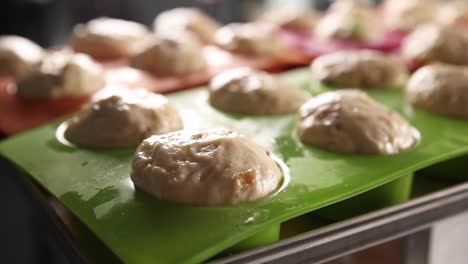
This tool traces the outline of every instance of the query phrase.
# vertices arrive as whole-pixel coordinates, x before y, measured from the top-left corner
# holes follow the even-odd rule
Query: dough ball
[[[419,27],[414,31],[404,40],[402,48],[403,55],[406,59],[424,63],[433,62],[442,62],[451,64],[464,65],[468,64],[468,39],[467,35],[463,31],[452,28],[441,26],[434,24],[429,24]]]
[[[468,23],[468,3],[464,0],[451,0],[453,1],[448,1],[441,4],[439,8],[438,17],[439,22],[444,25],[451,25],[464,24]]]
[[[282,80],[277,76],[261,71],[254,70],[249,68],[239,68],[237,69],[229,70],[219,74],[212,79],[209,88],[209,101],[212,106],[222,111],[229,112],[247,114],[283,114],[296,111],[299,107],[307,98],[305,94],[297,88]]]
[[[310,10],[302,10],[296,9],[287,8],[279,10],[271,10],[263,14],[258,20],[274,24],[281,28],[293,31],[304,33],[312,33],[316,24],[318,19],[318,15],[314,11]]]
[[[135,22],[118,19],[103,17],[92,20],[85,24],[79,24],[75,26],[71,42],[72,47],[75,51],[88,54],[95,58],[104,59],[115,59],[123,57],[127,57],[132,53],[136,46],[145,41],[149,36],[149,32],[145,26]]]
[[[193,205],[228,205],[251,201],[266,197],[279,188],[282,178],[282,173],[278,166],[268,155],[267,151],[247,138],[234,131],[223,129],[213,129],[204,131],[179,131],[163,135],[148,137],[138,148],[133,159],[131,177],[135,185],[143,190],[160,199]]]
[[[374,9],[367,4],[361,3],[354,1],[336,1],[330,8],[326,14],[320,19],[315,28],[315,34],[321,38],[330,39],[340,39],[357,40],[369,42],[373,42],[380,38],[381,34],[378,18]]]
[[[386,0],[383,6],[383,13],[384,23],[387,28],[391,30],[399,30],[410,31],[421,25],[435,21],[437,18],[437,14],[438,6],[435,0]]]
[[[17,85],[17,94],[22,97],[37,98],[72,97],[88,96],[105,86],[105,80],[101,66],[92,60],[88,55],[82,54],[74,54],[66,52],[55,52],[45,56],[43,60],[20,78]]]
[[[196,8],[176,8],[162,12],[157,16],[154,22],[154,29],[157,34],[170,37],[173,33],[178,31],[189,32],[193,34],[199,38],[199,40],[205,43],[214,43],[214,36],[216,32],[221,26],[219,23],[205,14],[200,10]]]
[[[170,105],[166,97],[143,90],[130,90],[132,91],[117,93],[117,94],[92,103],[86,106],[69,121],[64,135],[67,140],[79,146],[95,148],[112,148],[133,147],[137,146],[146,138],[154,134],[162,134],[182,129],[183,125],[180,116],[174,107]]]
[[[167,76],[170,75],[181,75],[198,71],[203,70],[207,67],[207,63],[203,54],[203,48],[200,42],[195,38],[188,34],[181,34],[171,37],[159,37],[157,36],[147,43],[141,46],[138,50],[130,59],[130,64],[131,66],[148,72],[157,75]]]
[[[422,67],[412,75],[406,87],[406,98],[411,104],[427,111],[443,115],[465,118],[468,118],[468,70],[467,68],[441,64],[435,64]]]
[[[314,79],[329,85],[340,87],[371,88],[384,88],[402,85],[407,75],[404,66],[399,64],[396,60],[384,54],[375,51],[364,50],[360,51],[343,51],[325,55],[318,57],[311,65],[312,74]]]
[[[239,23],[233,23],[225,26],[218,30],[215,36],[215,41],[218,46],[229,51],[250,56],[268,55],[272,55],[275,53],[280,51],[283,45],[280,39],[276,34],[277,28],[271,25],[260,23],[247,23],[243,24]]]
[[[44,55],[44,52],[42,48],[33,42],[25,38],[17,36],[9,35],[4,36],[0,36],[0,76],[9,76],[18,77],[23,74],[40,61]]]
[[[417,143],[419,135],[413,127],[397,113],[378,103],[361,91],[357,90],[340,90],[321,94],[311,99],[300,108],[298,116],[297,133],[302,142],[333,152],[355,154],[376,154],[385,155],[396,154],[408,150]]]

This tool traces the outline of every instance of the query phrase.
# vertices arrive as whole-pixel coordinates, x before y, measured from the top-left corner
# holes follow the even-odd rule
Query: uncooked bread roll
[[[448,25],[464,24],[468,23],[468,5],[467,1],[463,0],[451,0],[453,1],[448,1],[440,4],[438,15],[438,19],[441,24]]]
[[[23,74],[40,61],[44,55],[44,51],[41,47],[29,40],[18,36],[6,35],[8,36],[0,36],[0,76],[9,76],[18,77]]]
[[[149,36],[149,32],[145,26],[135,22],[118,19],[103,17],[92,20],[85,24],[79,24],[75,26],[71,43],[72,48],[76,51],[88,54],[95,58],[102,59],[114,59],[123,57],[127,57],[133,52],[134,48],[146,40]]]
[[[311,66],[312,74],[314,79],[323,83],[342,88],[383,88],[394,87],[402,85],[407,75],[404,66],[392,58],[376,51],[364,50],[359,51],[342,51],[321,56],[314,60]]]
[[[457,117],[468,118],[468,68],[441,64],[435,64],[422,67],[412,75],[406,87],[406,97],[409,102],[415,106],[424,110],[438,114]]]
[[[259,23],[247,23],[243,24],[239,23],[233,23],[225,26],[217,31],[215,38],[216,44],[222,48],[237,53],[248,55],[272,55],[275,53],[280,51],[283,45],[276,33],[277,28],[270,25]]]
[[[189,34],[178,34],[180,35],[169,37],[162,37],[156,36],[150,41],[140,47],[137,51],[130,59],[130,65],[133,67],[152,73],[152,74],[165,76],[172,75],[181,75],[199,71],[205,69],[207,65],[203,52],[203,47],[198,40],[194,38]]]
[[[135,154],[132,165],[131,178],[135,185],[145,191],[159,199],[194,205],[228,205],[257,200],[265,197],[278,189],[282,179],[282,173],[278,166],[268,155],[267,151],[239,133],[225,129],[214,129],[203,131],[180,131],[148,138],[139,146]]]
[[[320,19],[315,28],[315,34],[321,38],[330,39],[340,39],[357,40],[369,42],[377,41],[381,35],[381,30],[376,12],[371,6],[365,4],[347,0],[348,1],[337,1],[332,5],[327,13]]]
[[[383,19],[386,27],[391,30],[402,30],[409,31],[414,29],[421,25],[436,21],[438,8],[436,1],[432,0],[386,0],[383,6]]]
[[[197,36],[204,43],[214,43],[214,35],[221,25],[198,9],[194,8],[176,8],[174,9],[168,10],[161,13],[157,16],[154,22],[154,29],[157,34],[164,36],[172,36],[175,32],[182,31],[187,31]]]
[[[55,52],[46,56],[43,60],[20,78],[17,85],[17,94],[22,97],[39,98],[70,97],[88,96],[100,89],[105,85],[105,81],[103,72],[101,66],[95,62],[87,54],[74,54],[66,52]]]
[[[281,10],[272,10],[262,15],[259,19],[259,21],[263,21],[275,24],[282,28],[298,32],[305,33],[312,33],[317,22],[318,18],[314,11],[310,10],[306,10],[290,9],[286,8]]]
[[[457,30],[454,28],[442,26],[434,24],[428,24],[419,27],[412,32],[404,41],[402,47],[403,56],[410,61],[416,61],[421,63],[438,62],[461,65],[468,65],[468,35],[461,30]]]
[[[210,94],[209,101],[212,106],[223,111],[236,113],[251,114],[283,114],[296,111],[302,103],[306,100],[307,96],[302,91],[276,76],[263,71],[259,71],[248,68],[240,68],[227,71],[219,74],[212,79],[209,88]]]
[[[359,90],[340,90],[321,94],[311,99],[300,108],[298,116],[297,133],[302,142],[333,152],[355,154],[378,154],[385,155],[396,154],[408,150],[417,143],[419,135],[413,127],[397,113],[371,99],[367,94]]]
[[[69,121],[64,135],[67,140],[79,146],[95,148],[107,148],[134,147],[138,145],[146,138],[154,134],[162,134],[181,129],[183,126],[181,118],[176,110],[163,95],[156,94],[143,90],[132,90],[125,92],[121,92],[111,96],[92,103],[86,106]]]

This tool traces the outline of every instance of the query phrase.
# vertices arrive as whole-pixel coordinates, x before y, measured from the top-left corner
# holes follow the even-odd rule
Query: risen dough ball
[[[441,3],[438,14],[438,19],[440,23],[445,25],[466,24],[468,21],[468,4],[466,0],[452,0],[445,3]]]
[[[381,154],[385,155],[396,154],[409,149],[416,144],[418,137],[418,132],[397,113],[378,103],[359,90],[339,90],[341,91],[323,93],[311,99],[300,108],[298,118],[297,132],[302,142],[327,150],[340,153],[367,154]]]
[[[280,169],[263,148],[236,132],[224,129],[214,129],[210,130],[194,132],[188,131],[179,131],[146,139],[137,149],[132,166],[131,178],[136,186],[160,199],[193,205],[227,205],[256,200],[267,196],[279,187],[282,177]]]
[[[461,30],[457,30],[453,28],[445,27],[434,24],[429,24],[419,27],[414,31],[404,40],[402,50],[404,57],[409,60],[414,60],[426,63],[435,61],[439,62],[443,62],[451,64],[464,65],[468,64],[468,36]]]
[[[305,94],[297,88],[291,85],[277,77],[268,73],[247,68],[238,68],[221,73],[214,77],[211,82],[209,88],[210,94],[209,101],[211,105],[223,111],[230,112],[248,114],[282,114],[296,111],[299,107],[306,99]]]
[[[93,57],[103,59],[113,59],[121,57],[126,57],[130,55],[135,47],[148,38],[149,33],[145,26],[135,22],[104,17],[90,20],[87,24],[79,24],[75,26],[71,43],[71,45],[75,51],[85,53],[90,55]]]
[[[267,22],[272,23],[282,28],[294,31],[305,33],[312,33],[314,29],[315,25],[317,21],[317,15],[313,11],[309,10],[302,10],[292,9],[284,8],[286,9],[277,10],[275,9],[267,12],[260,17],[259,20]]]
[[[406,88],[406,96],[408,101],[415,106],[428,111],[444,115],[466,118],[468,118],[468,68],[439,64],[435,64],[419,68],[411,77]]]
[[[40,98],[86,96],[91,94],[102,88],[105,84],[102,68],[87,55],[83,54],[75,54],[64,52],[56,52],[46,56],[43,60],[20,78],[17,85],[17,94],[23,97]]]
[[[174,9],[168,10],[161,13],[157,16],[154,22],[154,29],[157,34],[166,36],[170,36],[177,31],[187,31],[192,33],[198,37],[204,43],[214,43],[214,34],[221,26],[220,24],[200,11],[199,9],[193,8],[176,8]]]
[[[181,75],[205,69],[207,65],[203,52],[203,48],[199,41],[188,34],[182,34],[172,37],[154,37],[151,41],[140,47],[138,51],[131,57],[130,62],[131,66],[158,75]]]
[[[144,90],[133,90],[105,98],[85,106],[83,110],[75,115],[69,122],[64,135],[67,140],[79,146],[97,148],[108,148],[131,147],[136,146],[149,136],[155,134],[162,134],[182,129],[183,125],[180,116],[176,110],[168,101],[164,96],[148,92]]]
[[[40,61],[44,53],[42,48],[36,44],[29,40],[18,36],[0,36],[0,76],[11,76],[18,77],[24,73]]]
[[[374,9],[369,5],[348,0],[349,1],[337,1],[332,5],[327,13],[317,24],[315,30],[315,34],[320,37],[330,39],[350,39],[371,42],[377,40],[381,34],[379,26],[379,22]]]
[[[385,25],[388,29],[395,30],[411,30],[423,24],[431,22],[437,20],[437,14],[438,6],[434,0],[386,0],[384,4],[384,19]]]
[[[313,78],[323,83],[339,87],[374,88],[379,88],[394,87],[403,84],[406,74],[405,68],[392,58],[376,51],[365,51],[343,51],[321,56],[314,61],[311,66]]]
[[[276,33],[277,28],[263,23],[247,23],[243,24],[239,23],[233,23],[225,26],[217,31],[215,38],[216,44],[222,48],[230,51],[247,55],[271,55],[281,49],[282,44]]]

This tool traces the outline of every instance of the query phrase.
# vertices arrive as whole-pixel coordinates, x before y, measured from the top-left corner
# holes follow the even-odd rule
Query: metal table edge
[[[236,255],[211,261],[210,264],[266,263],[320,263],[334,259],[386,241],[407,235],[429,227],[435,222],[468,210],[468,182],[424,196],[399,205],[381,210],[304,233],[268,246]]]

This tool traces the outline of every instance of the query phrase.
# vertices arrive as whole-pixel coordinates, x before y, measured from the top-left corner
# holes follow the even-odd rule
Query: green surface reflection
[[[421,133],[421,141],[413,150],[394,156],[369,156],[339,155],[303,145],[294,135],[295,115],[266,116],[246,116],[225,114],[210,107],[207,103],[207,93],[203,88],[170,95],[170,99],[179,109],[187,129],[218,127],[226,127],[236,129],[270,150],[288,166],[291,177],[289,185],[275,196],[257,202],[225,207],[192,207],[159,201],[135,189],[129,178],[131,160],[134,149],[111,151],[86,150],[63,145],[56,139],[55,134],[58,123],[45,126],[7,140],[0,143],[0,153],[31,174],[36,180],[57,197],[72,211],[118,256],[126,263],[196,263],[207,259],[262,230],[270,226],[372,189],[419,169],[435,163],[468,153],[468,122],[441,117],[413,109],[404,104],[401,91],[396,89],[369,92],[371,96],[397,110],[409,120]],[[284,76],[311,93],[323,91],[325,87],[309,85],[308,70],[300,70],[284,74]]]

